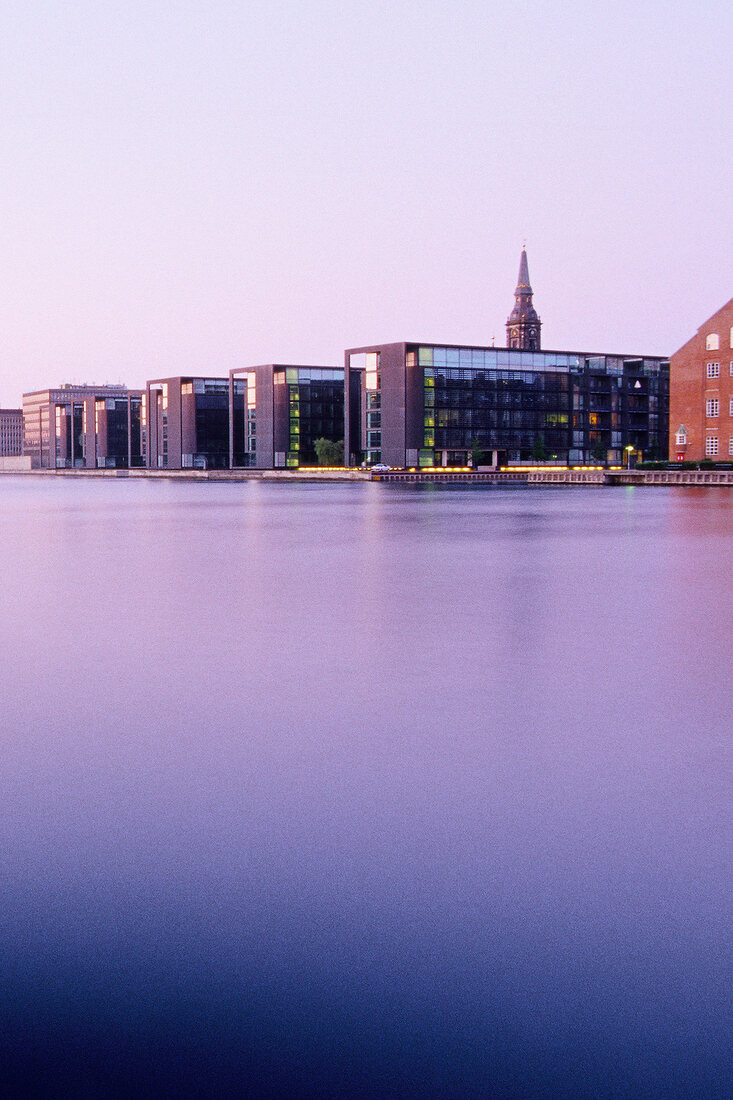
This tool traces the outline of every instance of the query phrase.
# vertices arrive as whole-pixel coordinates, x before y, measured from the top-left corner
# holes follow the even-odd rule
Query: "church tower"
[[[541,346],[541,322],[532,303],[533,292],[530,284],[526,248],[522,248],[518,280],[515,292],[515,303],[506,325],[508,347],[529,350],[539,350]]]

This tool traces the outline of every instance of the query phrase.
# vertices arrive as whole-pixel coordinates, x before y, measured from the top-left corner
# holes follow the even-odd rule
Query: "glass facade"
[[[344,371],[336,368],[288,367],[275,373],[273,384],[286,386],[288,423],[287,432],[288,447],[285,456],[285,465],[291,468],[316,465],[318,461],[314,442],[322,437],[336,443],[344,439]]]
[[[339,444],[344,439],[344,370],[330,367],[270,364],[230,371],[233,421],[232,467],[267,469],[272,468],[294,468],[317,465],[318,460],[314,444],[320,437]]]
[[[576,464],[621,460],[623,448],[629,444],[648,458],[665,457],[670,367],[665,360],[490,349],[423,346],[407,352],[406,370],[421,366],[424,389],[422,439],[418,462],[423,466],[463,464],[475,449],[500,452],[503,462],[548,461]]]
[[[188,418],[189,423],[193,421],[195,448],[192,453],[182,454],[182,466],[207,469],[228,468],[229,458],[229,388],[227,379],[197,378],[182,384],[182,419]],[[190,401],[184,400],[187,393]]]

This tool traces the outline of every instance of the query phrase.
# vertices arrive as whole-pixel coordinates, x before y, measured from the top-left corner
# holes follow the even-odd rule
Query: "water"
[[[0,1038],[4,1087],[29,1094],[344,1097],[722,1097],[731,1095],[731,661],[733,494],[724,489],[406,489],[380,484],[303,486],[54,479],[0,478],[0,585],[3,601],[0,911]]]

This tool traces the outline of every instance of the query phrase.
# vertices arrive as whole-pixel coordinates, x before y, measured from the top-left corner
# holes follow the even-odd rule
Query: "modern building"
[[[351,464],[384,462],[396,467],[466,466],[474,450],[481,449],[491,464],[518,464],[540,458],[564,464],[622,463],[627,448],[632,447],[638,458],[667,458],[669,362],[657,357],[526,350],[403,342],[349,349],[346,353],[346,411],[345,448]]]
[[[669,456],[676,461],[733,461],[733,298],[699,327],[696,334],[670,358],[670,393]]]
[[[534,308],[526,249],[522,249],[513,309],[506,322],[507,348],[403,342],[348,349],[345,354],[345,453],[350,464],[383,462],[398,467],[465,466],[481,453],[490,465],[545,461],[561,464],[621,463],[633,450],[638,458],[667,458],[669,363],[663,357],[541,350],[541,321]]]
[[[22,409],[0,409],[0,457],[10,457],[21,456],[23,452],[23,414]]]
[[[230,437],[229,466],[262,469],[309,466],[318,464],[314,443],[321,437],[337,443],[344,439],[344,370],[336,367],[274,364],[231,370],[229,382]]]
[[[147,466],[154,469],[226,469],[229,464],[229,384],[225,377],[177,376],[147,382],[146,394]],[[241,399],[235,412],[235,420],[242,417]]]
[[[30,458],[32,468],[127,468],[145,465],[144,398],[142,391],[130,390],[123,386],[94,386],[66,384],[57,388],[23,394],[24,441],[23,454]]]

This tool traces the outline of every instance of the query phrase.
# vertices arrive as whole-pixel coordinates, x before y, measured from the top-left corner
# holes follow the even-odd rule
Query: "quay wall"
[[[161,479],[207,481],[332,481],[368,481],[373,478],[369,471],[350,469],[311,469],[297,470],[293,469],[261,470],[229,469],[219,470],[180,469],[171,470],[139,468],[125,469],[86,469],[80,468],[68,469],[32,469],[25,464],[21,467],[5,467],[0,464],[0,475],[4,472],[43,477],[89,478]]]
[[[423,471],[394,470],[377,474],[362,469],[248,470],[152,470],[144,468],[124,469],[31,469],[25,458],[0,458],[0,474],[59,478],[134,478],[205,481],[272,481],[289,483],[306,482],[380,481],[404,484],[434,483],[447,484],[499,484],[516,483],[532,485],[593,486],[618,485],[712,487],[733,487],[733,470],[622,470],[580,469],[560,470],[502,469],[486,471],[437,470]]]
[[[399,483],[435,482],[440,483],[475,483],[486,482],[494,484],[517,482],[534,485],[577,485],[590,486],[623,485],[656,486],[702,486],[733,487],[733,470],[718,471],[712,470],[619,470],[585,469],[558,470],[554,469],[532,470],[509,470],[485,472],[457,471],[393,471],[383,474],[373,474],[371,479]]]

